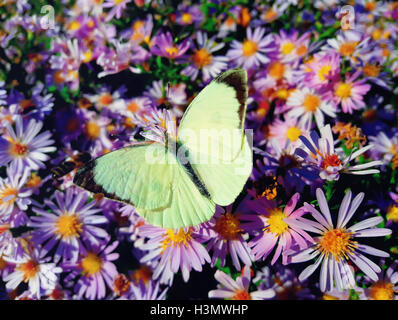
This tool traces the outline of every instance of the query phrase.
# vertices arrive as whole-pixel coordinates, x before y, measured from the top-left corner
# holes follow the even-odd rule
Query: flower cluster
[[[54,15],[43,14],[40,1],[10,0],[0,4],[0,289],[4,299],[213,299],[397,299],[398,151],[398,80],[398,3],[369,0],[352,1],[355,24],[347,26],[342,1],[223,1],[181,1],[175,8],[164,1],[131,0],[113,1],[78,0],[53,2]],[[165,131],[174,136],[184,111],[201,89],[222,72],[238,66],[248,73],[248,95],[245,127],[253,130],[253,172],[236,201],[227,207],[217,206],[214,216],[204,224],[180,229],[164,229],[150,225],[131,206],[89,193],[72,185],[74,175],[87,161],[145,138],[160,141]]]

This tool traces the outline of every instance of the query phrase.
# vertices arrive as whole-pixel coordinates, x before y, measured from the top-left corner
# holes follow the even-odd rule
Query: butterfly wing
[[[165,228],[177,228],[199,224],[210,219],[215,210],[215,204],[204,191],[197,187],[191,178],[192,174],[184,167],[176,161],[175,156],[169,153],[163,144],[156,143],[138,143],[106,154],[90,162],[78,171],[74,179],[75,184],[91,192],[104,194],[105,197],[135,206],[138,213],[145,218],[148,223]]]
[[[172,188],[171,187],[173,173],[168,163],[168,153],[164,146],[158,143],[139,143],[108,153],[91,161],[77,172],[74,179],[75,184],[89,191],[96,193],[102,193],[105,197],[138,206],[150,209],[165,207],[170,204]]]
[[[204,88],[192,102],[185,113],[180,125],[178,133],[178,138],[189,151],[189,157],[193,168],[205,185],[215,203],[222,205],[227,205],[233,202],[240,193],[252,170],[252,152],[244,133],[244,123],[246,111],[247,87],[247,76],[245,71],[240,69],[232,69],[215,78],[208,86]]]

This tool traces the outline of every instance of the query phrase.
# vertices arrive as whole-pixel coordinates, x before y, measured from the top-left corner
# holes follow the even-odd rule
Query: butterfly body
[[[181,121],[177,134],[166,133],[161,141],[151,141],[139,142],[121,149],[111,152],[93,160],[77,172],[74,181],[76,185],[95,193],[101,193],[107,198],[134,205],[137,213],[144,217],[148,223],[165,228],[177,228],[196,225],[209,220],[214,213],[216,204],[225,205],[232,203],[241,191],[252,170],[252,153],[243,130],[247,96],[246,71],[235,69],[223,73],[202,90],[188,107]]]

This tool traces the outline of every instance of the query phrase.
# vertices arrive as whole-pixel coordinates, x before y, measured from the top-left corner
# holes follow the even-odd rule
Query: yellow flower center
[[[249,292],[246,290],[236,290],[234,296],[233,295],[232,300],[251,300],[251,296]]]
[[[76,21],[73,21],[70,23],[69,24],[67,27],[67,29],[69,29],[71,31],[75,31],[79,29],[80,29],[81,25],[78,21],[74,20]]]
[[[203,48],[199,50],[196,50],[193,56],[193,61],[195,65],[199,68],[203,68],[205,66],[209,65],[212,61],[212,55],[204,48]]]
[[[189,13],[183,13],[181,17],[182,22],[186,24],[191,24],[193,19],[192,15]]]
[[[319,106],[320,104],[320,99],[318,96],[311,94],[307,94],[304,100],[303,104],[305,109],[310,112],[315,112]]]
[[[257,43],[253,41],[249,40],[245,40],[243,44],[242,51],[243,49],[243,55],[247,57],[251,56],[257,52],[258,48]]]
[[[57,222],[56,223],[56,232],[64,237],[70,238],[71,237],[78,237],[79,235],[82,231],[82,223],[81,223],[76,215],[72,215],[64,214],[59,217]]]
[[[283,211],[277,208],[275,209],[270,210],[270,214],[267,221],[268,225],[268,226],[263,229],[263,231],[270,232],[275,234],[278,236],[282,234],[287,231],[289,227],[287,223],[282,220],[287,217],[286,216],[283,212]]]
[[[341,55],[346,56],[351,56],[354,52],[356,48],[357,44],[357,42],[349,42],[345,43],[340,46],[340,50],[339,50]]]
[[[97,255],[95,253],[89,252],[86,257],[82,259],[81,264],[81,268],[83,269],[83,273],[87,275],[91,276],[99,272],[100,272],[102,265],[102,259]]]
[[[188,246],[188,242],[192,239],[192,231],[190,228],[186,233],[183,228],[180,228],[176,234],[173,229],[168,229],[164,237],[165,238],[162,242],[162,244],[163,252],[167,247],[174,246],[172,247],[184,245],[186,247]]]
[[[335,94],[339,97],[343,99],[345,99],[351,96],[351,84],[345,83],[340,83],[335,91]]]
[[[17,270],[21,271],[23,274],[23,279],[26,283],[27,282],[34,277],[38,273],[39,269],[39,265],[36,261],[32,260],[27,261],[29,262],[24,263],[17,267]]]
[[[325,65],[321,67],[318,72],[318,76],[321,81],[326,81],[328,76],[329,76],[329,74],[331,70],[331,66],[329,65]]]
[[[86,125],[85,131],[86,135],[90,140],[94,140],[98,138],[100,134],[100,128],[98,124],[93,121],[88,121]]]
[[[388,283],[380,281],[379,281],[375,283],[369,288],[369,295],[372,300],[394,300],[394,292],[393,287],[395,286],[391,283]]]
[[[240,227],[240,222],[238,218],[232,214],[228,212],[227,213],[218,218],[214,227],[214,230],[218,233],[219,233],[222,238],[226,240],[233,240],[237,239],[239,235],[243,231]]]
[[[327,257],[330,254],[334,256],[335,260],[340,261],[341,257],[348,258],[347,254],[353,251],[357,247],[356,242],[351,240],[352,233],[348,232],[344,229],[332,229],[325,232],[319,241],[318,247],[323,255],[324,253]]]
[[[14,203],[16,199],[18,194],[18,190],[9,186],[6,186],[6,188],[2,190],[0,190],[0,205],[3,204],[10,204]]]
[[[398,206],[393,204],[388,207],[387,214],[386,216],[387,220],[394,221],[392,222],[397,223],[398,221]]]
[[[169,47],[165,49],[165,50],[171,58],[175,57],[176,55],[177,57],[178,51],[177,47],[173,46],[171,47]]]
[[[281,50],[282,54],[287,55],[291,53],[294,49],[295,47],[293,43],[291,42],[287,42],[285,43],[281,46]]]
[[[301,130],[295,126],[288,128],[286,135],[287,137],[290,141],[297,141],[298,139],[301,134]]]
[[[89,51],[84,52],[83,57],[83,62],[85,63],[90,62],[93,56],[93,54],[91,50],[87,50]]]

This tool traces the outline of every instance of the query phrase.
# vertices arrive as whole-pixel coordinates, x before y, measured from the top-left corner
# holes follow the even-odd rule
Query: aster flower
[[[297,146],[301,144],[300,139],[299,141],[299,136],[303,134],[306,130],[303,125],[299,125],[297,118],[290,118],[288,117],[283,120],[277,118],[273,122],[269,127],[268,139],[275,139],[280,146],[285,146],[289,143],[290,146]]]
[[[44,201],[47,207],[51,209],[52,213],[50,213],[46,210],[35,208],[32,210],[39,215],[31,217],[30,226],[36,228],[32,234],[32,241],[36,244],[43,245],[44,252],[49,252],[55,248],[54,259],[57,264],[60,260],[67,261],[76,262],[83,247],[83,242],[88,241],[98,245],[101,239],[107,238],[107,233],[96,225],[104,224],[108,221],[104,216],[95,215],[102,210],[95,207],[95,201],[87,203],[88,196],[86,192],[75,192],[74,188],[68,188],[65,194],[57,190],[54,194],[55,203],[47,199]]]
[[[213,53],[223,48],[224,47],[224,43],[217,44],[214,40],[214,38],[208,39],[207,34],[199,31],[197,34],[197,44],[196,48],[193,48],[193,53],[191,56],[187,56],[185,60],[189,61],[190,65],[183,69],[182,74],[186,75],[192,79],[190,80],[195,80],[197,78],[200,71],[202,72],[202,78],[204,82],[205,82],[212,78],[215,78],[216,76],[227,68],[227,64],[228,58],[224,56],[214,56]]]
[[[249,288],[251,281],[251,269],[248,267],[244,267],[242,271],[242,275],[235,280],[225,273],[223,271],[217,270],[214,277],[220,284],[216,290],[211,290],[209,293],[209,298],[217,298],[233,300],[262,300],[274,298],[275,294],[274,289],[270,289],[254,291],[249,292]]]
[[[151,281],[146,285],[144,285],[144,283],[140,281],[138,285],[132,284],[131,288],[132,294],[132,298],[135,300],[165,300],[168,289],[169,288],[167,288],[163,290],[160,289],[160,283],[155,281]]]
[[[366,276],[362,280],[361,282],[368,286],[367,287],[360,296],[361,300],[398,300],[398,284],[398,271],[395,271],[398,263],[397,261],[394,261],[384,272],[382,271],[379,277],[379,281],[375,281]]]
[[[294,270],[282,265],[276,264],[273,268],[266,266],[256,272],[255,276],[252,281],[255,283],[259,283],[258,288],[263,290],[267,289],[271,289],[275,291],[275,295],[274,299],[279,300],[302,300],[315,299],[315,295],[311,293],[311,289],[307,287],[308,283],[299,281]]]
[[[363,100],[363,96],[370,90],[370,84],[363,84],[367,79],[363,79],[355,82],[355,80],[360,76],[360,71],[359,71],[351,75],[348,75],[345,82],[337,82],[334,86],[334,93],[333,100],[336,106],[341,103],[342,110],[344,113],[348,113],[352,114],[353,111],[365,108],[365,104]]]
[[[227,57],[230,58],[234,65],[241,66],[246,69],[250,69],[255,67],[259,67],[261,64],[265,64],[269,62],[270,58],[266,56],[267,53],[275,50],[271,45],[273,41],[273,36],[270,34],[264,37],[265,29],[261,28],[255,28],[253,31],[250,27],[247,30],[246,38],[243,43],[233,40],[231,44],[231,49],[227,53]]]
[[[396,134],[389,138],[384,132],[380,132],[375,136],[369,136],[369,140],[371,141],[374,146],[374,151],[382,156],[383,164],[387,164],[393,160],[393,167],[396,161],[397,164],[394,166],[397,167],[398,165],[398,135]]]
[[[151,48],[151,52],[155,55],[161,56],[170,59],[175,59],[180,57],[189,49],[190,45],[190,40],[188,39],[183,40],[180,44],[175,44],[172,36],[170,32],[165,33],[161,33],[157,35],[153,38]]]
[[[295,220],[302,216],[306,212],[301,209],[294,210],[300,197],[299,193],[295,193],[287,204],[284,209],[279,208],[275,201],[270,201],[264,198],[258,199],[247,203],[248,207],[256,214],[246,214],[242,215],[242,220],[248,221],[242,224],[242,229],[256,236],[249,243],[256,260],[265,260],[276,246],[275,252],[271,261],[272,266],[282,254],[283,264],[287,264],[287,259],[286,252],[290,251],[292,247],[298,245],[301,249],[305,249],[309,243],[313,243],[313,239],[301,228],[294,226],[290,226],[288,221]]]
[[[206,262],[210,262],[210,258],[208,253],[202,245],[203,241],[202,237],[195,228],[168,229],[164,229],[148,225],[144,225],[139,228],[139,235],[148,239],[145,244],[139,246],[140,250],[149,251],[140,260],[141,263],[154,262],[154,270],[153,279],[159,279],[161,284],[166,284],[171,285],[173,282],[174,274],[181,270],[183,278],[186,283],[189,279],[190,270],[202,271],[202,265]]]
[[[50,146],[54,141],[50,139],[51,133],[47,131],[38,134],[43,127],[43,123],[31,119],[27,125],[23,123],[22,116],[17,116],[15,123],[16,130],[14,131],[13,127],[10,124],[6,125],[6,130],[0,139],[0,165],[5,165],[10,162],[15,163],[18,170],[22,170],[25,168],[30,168],[34,170],[45,167],[43,162],[49,159],[49,156],[45,154],[56,150],[54,146]]]
[[[310,40],[310,33],[305,33],[298,38],[298,32],[295,30],[291,31],[288,35],[283,29],[280,33],[275,35],[275,45],[279,46],[278,57],[282,62],[287,62],[298,59],[305,55],[307,52]]]
[[[252,255],[247,243],[247,236],[241,226],[241,218],[242,216],[239,211],[242,206],[240,206],[236,209],[236,213],[232,213],[232,205],[227,207],[224,213],[219,207],[218,209],[210,221],[204,224],[202,232],[206,241],[209,241],[206,246],[206,250],[209,252],[213,251],[211,266],[214,267],[219,259],[221,268],[225,266],[226,258],[229,255],[232,259],[233,265],[239,271],[241,268],[240,260],[244,265],[251,266]]]
[[[327,86],[331,83],[335,83],[339,79],[340,65],[340,58],[339,54],[334,51],[328,52],[321,52],[314,54],[313,58],[305,62],[301,66],[305,71],[305,75],[302,81],[308,82],[308,87],[317,87]]]
[[[31,202],[30,197],[32,193],[31,189],[26,188],[25,185],[29,176],[30,172],[28,169],[23,170],[22,172],[16,169],[15,163],[11,163],[11,165],[7,167],[7,178],[5,179],[0,178],[0,219],[3,221],[9,221],[9,218],[16,205],[20,210],[26,210]]]
[[[307,261],[317,258],[316,262],[303,270],[299,277],[299,281],[306,280],[321,264],[320,285],[321,291],[332,290],[335,286],[338,291],[355,287],[355,280],[352,273],[349,268],[348,261],[352,262],[370,278],[376,282],[379,278],[377,274],[382,270],[375,263],[362,254],[363,253],[380,257],[389,257],[388,253],[372,247],[358,243],[354,238],[369,237],[379,237],[391,234],[391,230],[383,228],[373,228],[383,221],[383,217],[373,217],[362,221],[347,228],[347,224],[358,208],[364,197],[364,193],[360,193],[351,201],[352,194],[350,189],[346,194],[340,206],[337,218],[337,223],[334,225],[325,196],[321,189],[317,189],[316,194],[321,213],[310,204],[304,202],[304,208],[314,217],[317,222],[303,218],[288,222],[292,225],[319,235],[315,244],[304,250],[292,255],[291,261],[294,263]]]
[[[23,282],[27,282],[29,286],[29,290],[32,295],[40,298],[41,294],[41,290],[47,290],[55,288],[57,283],[58,275],[62,270],[53,263],[48,263],[49,258],[45,259],[43,258],[43,254],[37,248],[30,254],[26,253],[23,257],[17,260],[6,258],[6,261],[17,264],[16,265],[15,271],[6,276],[4,279],[7,289],[13,290],[19,286]]]
[[[106,295],[106,288],[112,288],[113,284],[113,280],[118,274],[116,267],[112,261],[118,259],[119,254],[114,251],[118,245],[118,241],[110,243],[109,238],[98,245],[90,245],[82,248],[77,264],[67,263],[63,265],[64,270],[70,272],[65,279],[66,284],[77,277],[79,277],[76,284],[74,285],[73,290],[76,294],[77,298],[80,299],[84,297],[90,300],[94,300],[104,298]]]
[[[301,89],[297,89],[290,94],[286,104],[287,109],[290,110],[286,114],[286,116],[291,118],[298,119],[298,124],[302,126],[307,130],[311,129],[312,122],[314,117],[318,128],[324,127],[324,114],[325,114],[332,118],[336,117],[335,109],[333,105],[327,100],[326,95],[309,88],[305,87]]]
[[[107,14],[105,20],[105,21],[109,22],[111,20],[115,17],[118,19],[120,18],[124,9],[126,8],[127,4],[131,2],[131,0],[107,0],[102,4],[103,8],[111,8],[111,9]]]
[[[300,147],[295,150],[296,155],[306,160],[319,170],[319,175],[322,179],[333,180],[338,180],[340,172],[343,173],[362,175],[378,173],[379,169],[371,169],[369,168],[383,164],[381,161],[372,161],[362,164],[350,166],[349,162],[353,160],[373,147],[372,145],[361,148],[353,152],[346,158],[343,153],[334,148],[335,143],[330,126],[330,124],[320,129],[321,137],[313,130],[308,138],[304,136],[300,136],[301,141],[303,142],[304,146]]]

